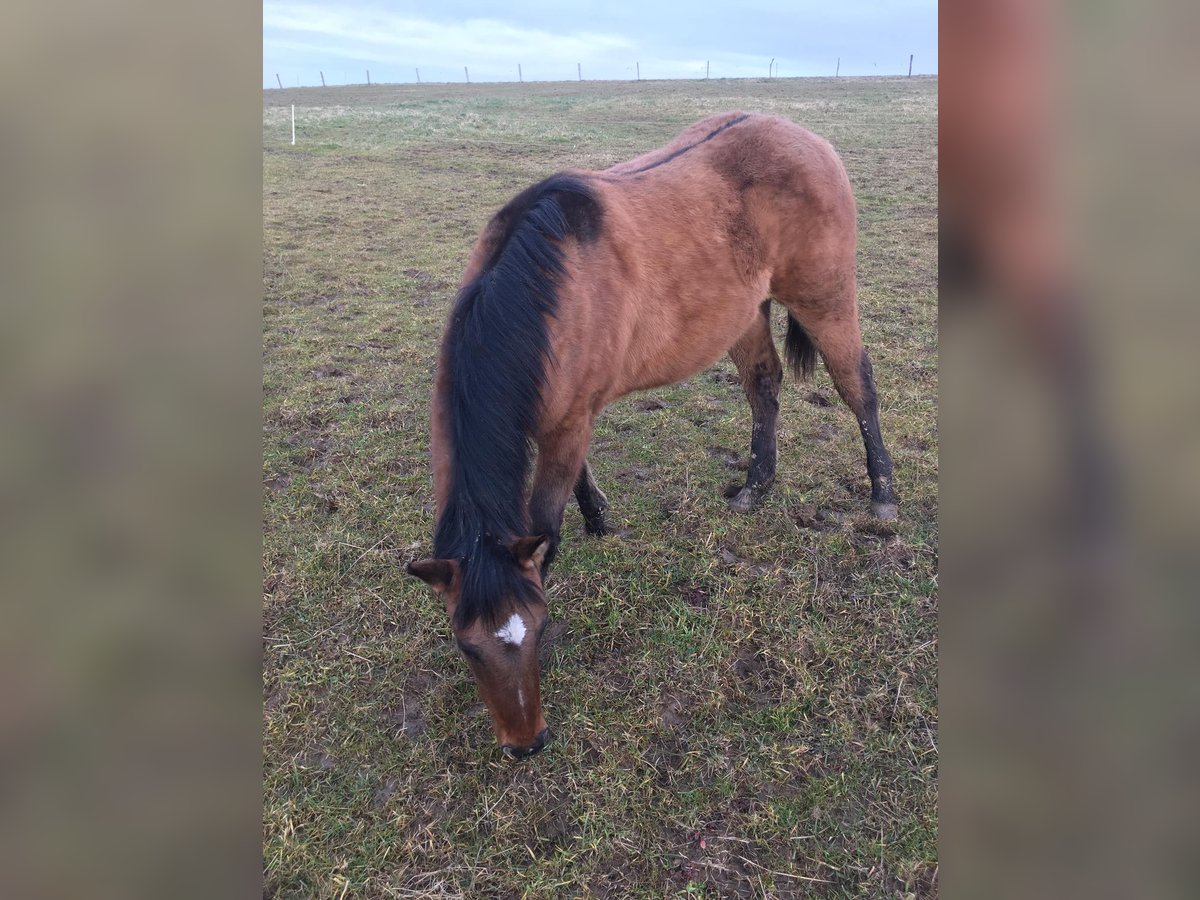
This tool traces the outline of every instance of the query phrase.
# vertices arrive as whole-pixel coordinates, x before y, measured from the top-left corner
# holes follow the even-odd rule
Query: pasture
[[[934,78],[364,86],[263,92],[264,352],[264,897],[926,897],[937,894],[937,83]],[[543,701],[553,740],[543,753],[519,764],[502,758],[439,599],[402,569],[407,559],[429,555],[433,519],[427,414],[437,346],[469,248],[491,214],[519,190],[562,168],[603,168],[664,143],[690,122],[730,108],[784,115],[830,139],[844,158],[859,204],[859,290],[864,339],[874,359],[884,436],[894,457],[900,521],[874,521],[859,430],[821,367],[813,383],[785,382],[780,402],[778,482],[760,507],[748,516],[729,512],[722,490],[745,477],[751,414],[728,358],[684,383],[620,401],[600,416],[589,457],[617,535],[588,539],[572,503],[547,588],[552,620],[543,647]],[[297,105],[297,146],[291,146],[289,104]],[[775,310],[776,341],[782,351],[782,310]]]

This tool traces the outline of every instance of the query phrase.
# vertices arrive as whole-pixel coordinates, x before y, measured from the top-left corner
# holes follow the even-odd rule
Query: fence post
[[[325,79],[324,78],[323,71],[321,71],[320,74],[322,85],[324,87],[326,87]]]
[[[277,72],[277,81],[281,90],[283,88],[280,76]]]
[[[769,64],[769,68],[768,77],[772,79],[772,71],[774,64],[774,58],[772,58]]]
[[[370,77],[369,69],[367,69],[366,72],[367,79],[367,83],[368,87],[371,84]]]
[[[582,81],[581,64],[582,63],[577,63],[578,75],[580,81]]]
[[[468,69],[465,65],[464,67],[464,71],[466,82],[466,83],[470,83],[469,77],[469,73]]]
[[[523,83],[523,75],[521,67],[521,64],[518,64],[518,68],[519,82]]]
[[[417,82],[419,85],[421,82],[419,71],[419,67],[415,67]]]
[[[835,72],[835,77],[838,77],[840,74],[840,57],[838,57],[837,62],[837,66]]]
[[[910,54],[910,59],[908,71],[908,77],[912,77],[913,55],[914,54]]]
[[[706,74],[705,79],[708,80],[709,78],[709,71],[710,61],[706,61]]]
[[[635,64],[636,68],[637,76],[636,80],[640,82],[640,62],[636,62]]]

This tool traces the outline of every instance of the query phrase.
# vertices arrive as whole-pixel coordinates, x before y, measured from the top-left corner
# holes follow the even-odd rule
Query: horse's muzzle
[[[506,744],[502,746],[502,752],[510,758],[517,759],[522,759],[533,755],[542,750],[546,743],[548,738],[548,729],[543,729],[537,736],[532,744],[526,748],[517,748],[510,744]]]

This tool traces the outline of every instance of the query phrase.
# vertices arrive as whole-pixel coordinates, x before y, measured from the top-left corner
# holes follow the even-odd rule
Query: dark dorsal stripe
[[[749,115],[741,115],[721,125],[699,141],[679,149],[673,152],[662,159],[626,174],[635,175],[651,170],[668,162],[704,143],[711,140],[729,128],[747,119]]]
[[[570,235],[585,244],[596,239],[602,226],[601,209],[589,186],[579,178],[559,174],[520,194],[497,214],[495,221],[502,228],[496,247],[481,273],[458,293],[441,357],[449,375],[443,410],[450,442],[451,483],[435,535],[435,556],[460,561],[462,586],[457,616],[462,627],[478,617],[494,623],[497,601],[509,597],[527,601],[533,593],[506,549],[510,542],[526,534],[525,485],[530,464],[531,440],[538,422],[546,362],[550,352],[548,319],[557,308],[557,287],[564,272],[563,241]]]

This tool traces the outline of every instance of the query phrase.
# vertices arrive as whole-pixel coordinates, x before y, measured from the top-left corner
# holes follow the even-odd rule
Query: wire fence
[[[306,84],[302,75],[293,73],[286,86],[279,71],[274,73],[276,85],[272,86],[264,79],[266,89],[301,87],[368,86],[387,84],[553,83],[595,81],[635,81],[765,79],[812,77],[910,77],[930,74],[912,71],[916,54],[909,54],[906,68],[902,61],[898,70],[879,72],[877,64],[872,64],[872,71],[863,73],[861,63],[854,72],[842,73],[842,58],[837,56],[827,73],[814,72],[810,69],[785,76],[780,70],[780,62],[773,58],[766,61],[762,71],[757,72],[747,65],[727,66],[715,72],[709,60],[694,71],[683,71],[676,67],[669,71],[656,71],[652,64],[643,71],[641,61],[635,61],[626,67],[622,77],[615,74],[611,68],[603,68],[604,77],[589,77],[581,62],[577,64],[574,78],[558,70],[548,77],[528,77],[522,63],[498,75],[494,69],[487,70],[484,76],[473,81],[469,66],[463,66],[461,76],[453,69],[443,66],[427,68],[423,76],[421,67],[413,66],[411,75],[405,75],[401,69],[389,68],[380,77],[372,78],[370,69],[357,70],[318,70],[316,80],[310,77]]]

